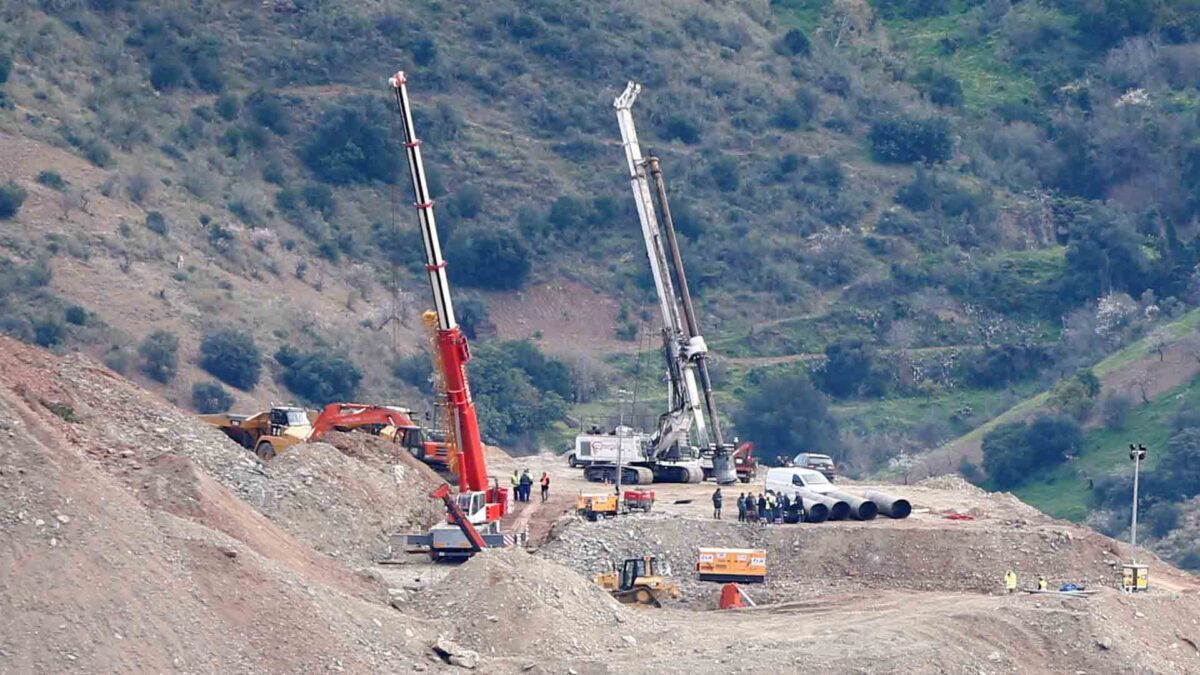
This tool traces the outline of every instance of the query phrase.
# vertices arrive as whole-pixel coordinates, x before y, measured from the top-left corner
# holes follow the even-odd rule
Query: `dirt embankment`
[[[92,672],[302,672],[319,671],[380,672],[427,660],[427,645],[434,637],[435,625],[406,617],[387,606],[383,589],[373,580],[316,551],[249,505],[247,497],[271,486],[274,480],[238,447],[160,400],[78,356],[59,358],[0,337],[0,517],[0,669],[7,672],[62,672],[77,668]]]

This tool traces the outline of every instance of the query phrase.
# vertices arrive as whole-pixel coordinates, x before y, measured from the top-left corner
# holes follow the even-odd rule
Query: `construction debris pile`
[[[67,672],[81,667],[90,672],[384,672],[426,660],[427,644],[436,638],[436,626],[403,617],[385,603],[383,588],[289,535],[239,497],[269,483],[270,478],[241,463],[245,450],[193,423],[187,415],[82,357],[59,358],[0,336],[0,578],[0,672]]]
[[[1095,533],[1081,534],[1073,528],[1051,527],[1047,517],[1039,515],[1036,520],[1007,517],[1005,510],[985,512],[1005,515],[988,519],[982,507],[975,507],[981,519],[946,527],[941,523],[921,525],[914,521],[845,522],[836,529],[823,525],[756,526],[737,522],[679,518],[668,514],[629,515],[619,520],[590,523],[574,518],[562,519],[538,554],[589,575],[599,570],[605,560],[652,554],[671,564],[684,591],[684,603],[711,604],[715,595],[712,585],[695,581],[692,573],[699,545],[733,548],[762,548],[767,550],[769,589],[759,591],[785,598],[790,594],[826,592],[837,588],[862,588],[993,592],[999,590],[1002,575],[1009,567],[1030,579],[1041,573],[1057,579],[1068,573],[1075,582],[1111,585],[1121,560],[1113,541]]]
[[[289,532],[322,553],[361,565],[369,565],[389,556],[388,535],[397,530],[427,528],[445,515],[439,504],[427,496],[442,480],[424,464],[390,442],[362,433],[347,434],[332,432],[320,443],[303,443],[293,446],[267,464],[264,470],[272,480],[249,502]]]
[[[655,619],[644,612],[621,605],[591,581],[562,566],[515,549],[488,549],[455,569],[413,601],[413,606],[429,617],[454,621],[447,637],[485,657],[521,654],[564,657],[577,657],[636,647],[658,638],[663,629]]]

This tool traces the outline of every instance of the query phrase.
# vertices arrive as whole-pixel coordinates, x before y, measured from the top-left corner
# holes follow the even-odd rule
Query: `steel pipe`
[[[912,510],[911,504],[908,500],[890,495],[877,491],[868,490],[864,492],[864,496],[877,504],[879,512],[890,518],[897,519],[903,519],[909,516]]]
[[[825,494],[819,493],[807,488],[802,488],[797,491],[800,496],[822,504],[828,508],[828,520],[843,520],[849,516],[851,507],[846,501]]]
[[[860,520],[871,520],[875,518],[878,512],[878,507],[872,500],[839,491],[832,491],[826,494],[836,499],[846,502],[850,507],[849,514],[853,519]]]
[[[802,496],[800,498],[803,509],[805,522],[818,523],[823,522],[829,518],[830,512],[829,508],[824,503]]]

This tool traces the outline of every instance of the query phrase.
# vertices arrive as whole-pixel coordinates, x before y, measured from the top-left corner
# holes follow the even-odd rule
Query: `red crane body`
[[[507,492],[496,486],[489,486],[483,447],[475,408],[471,396],[466,369],[470,356],[467,340],[456,322],[434,214],[434,202],[428,188],[421,155],[421,142],[416,136],[404,72],[398,72],[388,80],[394,91],[403,133],[403,138],[426,255],[426,266],[438,321],[434,341],[441,358],[443,383],[452,417],[448,422],[452,427],[458,444],[460,492],[485,492],[488,505],[488,521],[498,520],[507,510]]]

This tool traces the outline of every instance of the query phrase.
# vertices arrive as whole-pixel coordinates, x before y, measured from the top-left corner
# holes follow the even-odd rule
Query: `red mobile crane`
[[[402,535],[408,552],[427,552],[434,560],[469,557],[480,550],[480,542],[489,546],[503,546],[512,543],[512,537],[500,533],[499,522],[508,509],[508,493],[495,482],[490,483],[486,471],[484,450],[467,378],[466,365],[470,358],[468,343],[455,319],[446,270],[446,262],[442,256],[431,195],[428,188],[421,153],[421,142],[416,136],[405,74],[401,71],[391,77],[388,82],[393,89],[402,128],[417,212],[426,254],[426,268],[436,309],[426,313],[427,318],[436,320],[434,343],[441,369],[441,382],[451,418],[446,421],[457,450],[459,493],[456,500],[451,499],[447,485],[440,486],[430,497],[446,500],[448,508],[447,522],[426,533]]]

